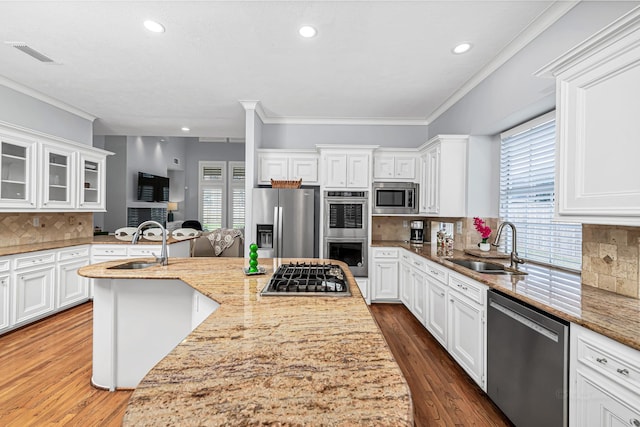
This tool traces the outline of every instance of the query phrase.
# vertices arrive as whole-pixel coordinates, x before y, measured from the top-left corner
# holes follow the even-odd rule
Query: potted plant
[[[480,243],[478,243],[478,247],[483,251],[490,251],[490,244],[488,243],[488,239],[490,236],[492,231],[490,227],[486,223],[485,221],[478,217],[474,217],[474,225],[476,229],[480,234],[482,239]]]

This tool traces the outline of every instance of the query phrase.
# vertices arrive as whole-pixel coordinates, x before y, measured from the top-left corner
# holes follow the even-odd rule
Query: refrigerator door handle
[[[279,245],[278,257],[282,257],[283,247],[283,209],[280,205],[278,208],[278,235],[277,233]]]
[[[279,245],[280,245],[279,232],[279,205],[274,206],[273,222],[273,226],[272,245],[274,252],[273,256],[278,258],[280,250]]]

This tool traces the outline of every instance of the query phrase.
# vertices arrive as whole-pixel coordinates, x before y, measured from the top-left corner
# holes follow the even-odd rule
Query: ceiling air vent
[[[41,53],[30,47],[26,43],[20,42],[4,42],[9,45],[10,45],[28,55],[32,57],[41,62],[48,63],[54,63],[54,60]]]

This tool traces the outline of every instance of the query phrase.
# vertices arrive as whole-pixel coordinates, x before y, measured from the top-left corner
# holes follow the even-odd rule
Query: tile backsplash
[[[582,283],[624,295],[636,298],[640,298],[640,227],[630,227],[606,225],[594,225],[582,224]]]
[[[0,213],[0,247],[29,244],[88,237],[93,236],[93,213],[89,212],[46,213],[39,212],[37,213]],[[34,220],[38,225],[34,226]]]

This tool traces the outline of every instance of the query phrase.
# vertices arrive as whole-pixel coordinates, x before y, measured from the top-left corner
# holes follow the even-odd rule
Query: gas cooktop
[[[351,296],[348,284],[343,271],[341,267],[335,264],[313,263],[291,263],[281,265],[272,277],[261,293],[261,295],[270,296]]]

